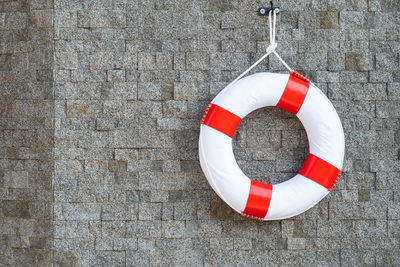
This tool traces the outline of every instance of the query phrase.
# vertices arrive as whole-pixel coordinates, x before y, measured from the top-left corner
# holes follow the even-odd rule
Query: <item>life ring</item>
[[[344,155],[344,135],[341,122],[332,104],[324,94],[306,78],[293,70],[290,74],[258,73],[242,78],[219,93],[208,106],[201,121],[199,144],[199,155],[201,167],[209,183],[215,192],[233,209],[245,216],[260,220],[275,220],[288,218],[299,214],[314,206],[333,189],[341,173]],[[235,160],[232,148],[232,138],[241,120],[252,111],[267,106],[276,106],[295,114],[301,121],[306,131],[308,137],[310,152],[304,164],[298,174],[285,182],[273,185],[266,184],[249,179],[241,170]]]

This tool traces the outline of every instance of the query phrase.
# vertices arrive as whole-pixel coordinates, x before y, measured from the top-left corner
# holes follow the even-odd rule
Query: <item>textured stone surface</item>
[[[0,0],[0,266],[185,266],[219,265],[240,266],[400,266],[400,95],[399,56],[400,6],[396,0],[282,1],[277,34],[278,52],[294,68],[314,81],[334,104],[342,121],[346,139],[346,155],[342,175],[335,189],[317,205],[305,213],[284,221],[260,222],[242,217],[227,206],[212,190],[200,169],[197,149],[199,122],[209,101],[233,79],[261,56],[268,45],[268,18],[255,15],[260,4],[255,1],[72,0]],[[300,122],[292,115],[276,108],[262,108],[243,120],[234,138],[234,152],[239,165],[248,176],[261,182],[277,183],[288,179],[298,172],[308,152],[307,136]],[[286,71],[277,59],[272,56],[257,67],[256,71]]]
[[[54,162],[52,156],[52,150],[54,146],[54,113],[53,80],[52,73],[54,66],[52,57],[54,50],[53,45],[54,29],[52,23],[52,1],[0,1],[0,136],[0,266],[50,266],[53,262],[52,250],[53,246],[53,228],[52,224],[53,214],[53,197],[52,182],[54,171]]]

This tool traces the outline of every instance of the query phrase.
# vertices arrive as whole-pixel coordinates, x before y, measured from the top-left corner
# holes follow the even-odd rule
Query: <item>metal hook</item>
[[[260,16],[261,15],[268,15],[271,10],[275,12],[277,13],[275,14],[279,14],[280,10],[278,6],[274,6],[273,3],[273,1],[270,1],[270,7],[263,7],[259,8],[258,12]]]

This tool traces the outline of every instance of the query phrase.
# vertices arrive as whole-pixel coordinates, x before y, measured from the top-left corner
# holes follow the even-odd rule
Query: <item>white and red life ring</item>
[[[199,144],[199,152],[201,167],[209,183],[216,193],[233,209],[245,216],[260,220],[276,220],[295,216],[307,210],[316,204],[332,190],[340,176],[344,155],[344,135],[342,125],[334,107],[324,94],[306,78],[293,70],[290,74],[258,73],[239,80],[219,93],[208,106],[201,122]],[[241,170],[235,160],[232,148],[232,138],[241,120],[252,111],[266,106],[277,106],[297,115],[305,128],[309,142],[310,152],[303,166],[298,174],[289,180],[275,185],[266,184],[249,179]]]

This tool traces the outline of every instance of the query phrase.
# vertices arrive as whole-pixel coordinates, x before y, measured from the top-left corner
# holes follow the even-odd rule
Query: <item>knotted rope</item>
[[[283,65],[287,68],[289,72],[292,72],[292,70],[287,64],[279,55],[275,50],[277,46],[277,42],[275,41],[276,31],[276,16],[278,12],[278,9],[274,9],[269,12],[269,27],[270,43],[266,50],[266,52],[263,56],[247,69],[236,78],[229,84],[225,87],[225,89],[229,87],[244,76],[262,61],[272,53],[278,58]]]

